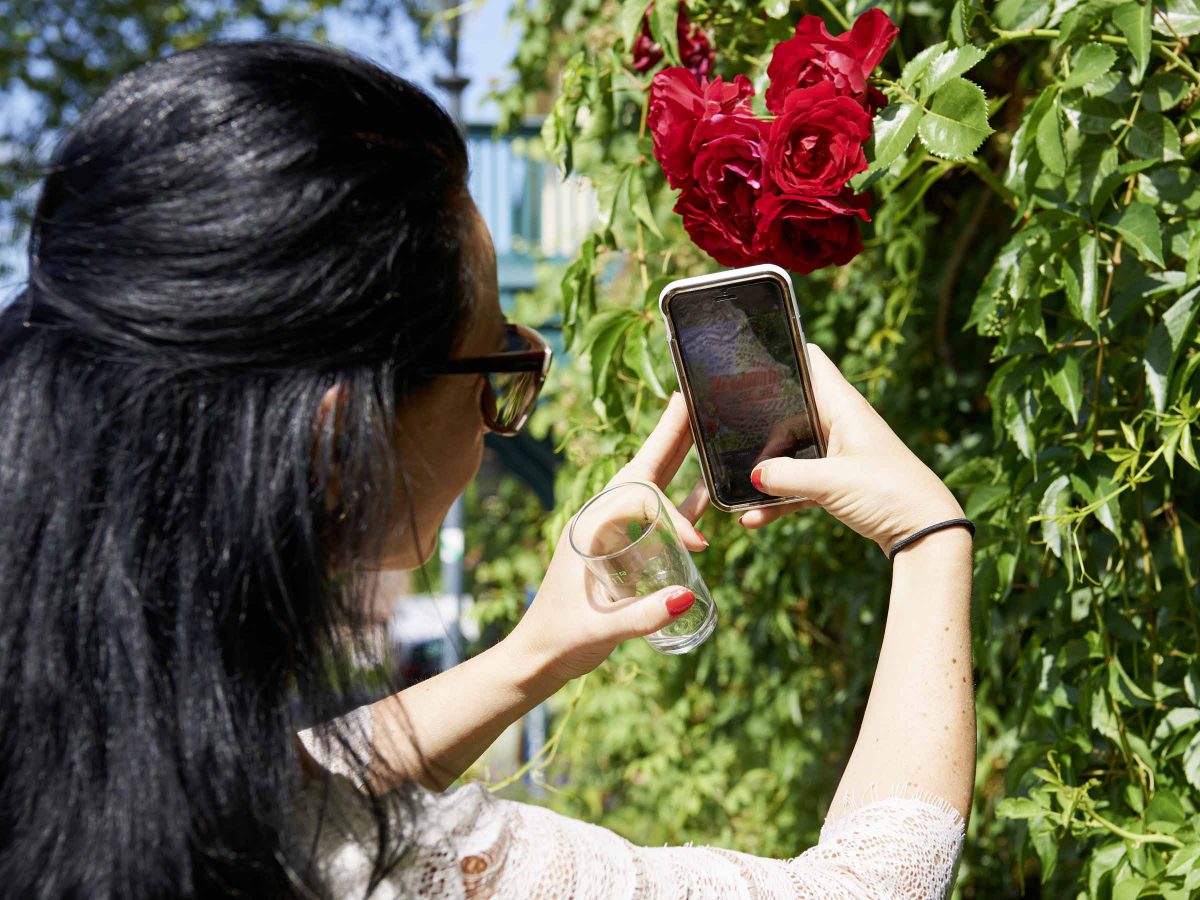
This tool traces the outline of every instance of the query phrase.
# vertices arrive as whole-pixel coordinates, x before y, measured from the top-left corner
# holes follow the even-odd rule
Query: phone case
[[[668,284],[660,293],[659,307],[667,329],[673,366],[688,408],[689,420],[701,467],[712,505],[725,512],[743,512],[747,510],[789,503],[804,498],[786,497],[730,505],[718,500],[706,453],[701,450],[702,438],[691,388],[686,379],[671,319],[668,313],[671,302],[680,293],[697,288],[737,284],[766,278],[774,281],[782,288],[789,301],[789,318],[793,344],[801,374],[805,399],[812,416],[815,436],[822,457],[828,454],[812,387],[808,355],[795,293],[791,279],[787,271],[771,263],[676,280]]]

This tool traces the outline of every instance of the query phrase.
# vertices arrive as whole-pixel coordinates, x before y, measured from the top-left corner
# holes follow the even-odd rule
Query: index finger
[[[681,394],[674,392],[659,421],[640,449],[624,468],[623,474],[653,483],[664,490],[676,475],[693,443],[686,404]]]

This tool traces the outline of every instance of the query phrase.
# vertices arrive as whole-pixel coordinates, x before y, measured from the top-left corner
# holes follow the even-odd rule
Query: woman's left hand
[[[603,587],[570,546],[567,537],[569,526],[563,531],[540,589],[522,620],[506,640],[514,642],[522,658],[537,660],[544,673],[564,683],[594,669],[624,640],[657,631],[682,612],[678,600],[668,609],[668,603],[686,590],[683,586],[668,587],[647,596],[612,602]],[[693,442],[683,397],[675,392],[654,430],[634,457],[610,480],[608,487],[627,482],[645,482],[665,490],[679,470]],[[664,496],[663,501],[685,546],[692,552],[703,550],[708,542],[693,526],[708,504],[708,495],[701,482],[678,509]]]

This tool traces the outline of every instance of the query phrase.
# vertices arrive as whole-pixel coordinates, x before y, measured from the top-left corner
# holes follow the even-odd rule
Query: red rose
[[[692,241],[721,265],[732,267],[751,265],[759,261],[754,254],[754,233],[738,232],[731,222],[722,219],[719,213],[714,212],[707,196],[697,191],[684,189],[673,210],[681,215],[684,227]]]
[[[758,200],[757,209],[760,218],[755,244],[755,252],[760,260],[772,262],[803,275],[831,264],[844,265],[863,250],[857,220],[870,221],[867,214],[868,196],[848,192],[836,197],[812,197],[766,193]]]
[[[701,120],[693,131],[692,144],[695,148],[691,182],[685,186],[675,208],[694,243],[722,264],[734,266],[754,263],[754,241],[758,226],[757,203],[763,188],[763,170],[768,124],[744,110],[731,113],[716,113]]]
[[[839,193],[850,178],[869,167],[862,147],[871,135],[871,116],[849,96],[838,96],[832,84],[822,82],[812,87],[794,90],[787,96],[782,113],[772,124],[767,154],[771,183],[781,194],[830,195]]]
[[[681,187],[691,179],[693,157],[692,136],[697,124],[703,117],[739,111],[749,113],[749,99],[753,93],[751,83],[741,74],[731,83],[723,82],[720,77],[707,84],[697,78],[689,71],[680,67],[670,67],[656,74],[652,81],[648,113],[648,126],[652,136],[655,156],[661,165],[671,188]]]
[[[680,56],[684,67],[700,78],[706,78],[712,70],[713,54],[711,44],[702,29],[690,21],[684,7],[680,6],[677,17],[677,33]],[[635,41],[631,51],[633,68],[640,73],[646,73],[661,61],[664,54],[662,49],[652,37],[649,24],[649,16],[654,7],[651,3],[643,20],[641,31]]]
[[[798,88],[808,87],[824,81],[830,82],[839,94],[851,97],[864,105],[881,105],[879,93],[867,87],[867,78],[888,50],[899,30],[880,9],[871,9],[859,16],[850,31],[837,37],[829,35],[823,20],[817,16],[804,16],[797,25],[794,37],[775,46],[768,70],[770,85],[765,94],[766,107],[774,114],[782,114],[787,94]]]

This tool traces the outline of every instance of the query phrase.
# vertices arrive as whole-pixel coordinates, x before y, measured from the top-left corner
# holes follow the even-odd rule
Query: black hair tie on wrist
[[[953,527],[965,527],[973,537],[976,529],[971,520],[964,518],[957,518],[930,525],[896,542],[888,554],[889,560],[894,560],[897,553],[917,540],[934,532]]]

